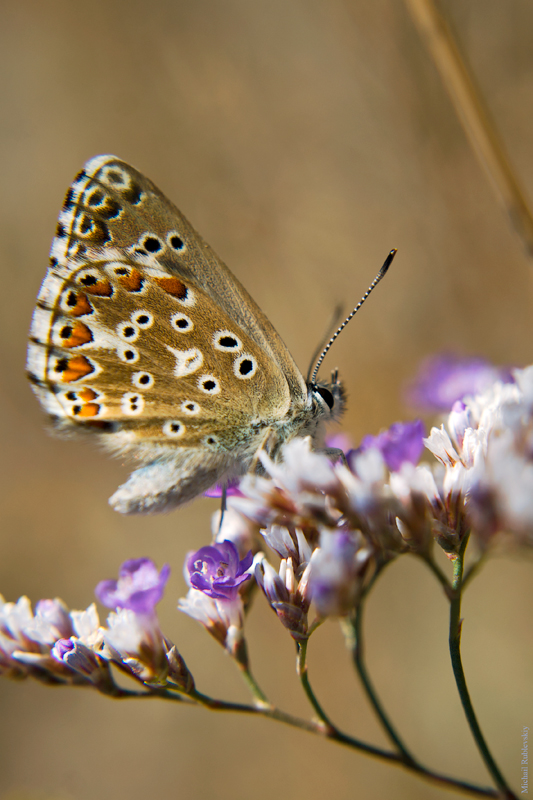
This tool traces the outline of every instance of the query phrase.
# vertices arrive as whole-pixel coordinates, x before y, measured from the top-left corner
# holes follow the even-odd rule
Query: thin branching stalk
[[[460,647],[462,621],[460,617],[463,583],[464,556],[469,536],[465,536],[460,549],[454,560],[453,583],[454,595],[450,605],[449,643],[451,662],[458,691],[461,701],[471,732],[485,764],[501,794],[500,796],[508,800],[516,799],[516,795],[511,791],[496,763],[489,749],[482,732],[474,710],[468,689],[462,662]]]
[[[506,151],[474,80],[462,56],[451,29],[443,16],[437,9],[433,0],[405,0],[406,5],[438,71],[476,156],[486,171],[499,199],[503,203],[528,255],[533,258],[533,214],[524,190],[507,155]]]

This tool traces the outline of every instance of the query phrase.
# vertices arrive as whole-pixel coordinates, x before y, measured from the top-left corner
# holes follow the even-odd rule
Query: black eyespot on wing
[[[155,253],[162,249],[161,242],[155,237],[148,236],[143,240],[143,245],[146,250],[151,253]]]
[[[88,287],[88,286],[92,286],[96,284],[98,279],[95,276],[91,275],[87,275],[83,277],[82,277],[80,281],[81,284]]]
[[[182,239],[177,235],[172,235],[169,240],[169,242],[172,248],[179,251],[183,249],[184,247],[184,243]]]
[[[241,375],[248,375],[253,369],[253,362],[249,359],[245,359],[240,362],[238,369]]]

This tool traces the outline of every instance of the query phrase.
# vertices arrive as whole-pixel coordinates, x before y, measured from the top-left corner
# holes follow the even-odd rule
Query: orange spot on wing
[[[85,287],[85,291],[91,295],[95,296],[104,297],[109,297],[113,294],[113,289],[110,281],[106,279],[103,279],[91,285]]]
[[[94,367],[86,357],[82,356],[76,356],[70,359],[69,358],[66,368],[61,373],[63,382],[72,382],[84,377],[94,372]]]
[[[177,277],[155,277],[154,279],[155,283],[161,287],[166,292],[182,300],[187,296],[187,288]]]
[[[70,291],[67,299],[68,313],[76,317],[92,313],[93,309],[84,293],[77,293]]]
[[[79,412],[78,417],[84,418],[88,418],[92,417],[97,416],[100,410],[100,405],[96,403],[85,403],[81,408]]]
[[[67,324],[62,327],[60,331],[60,336],[65,347],[72,348],[91,342],[93,340],[93,336],[89,328],[83,323],[78,321],[74,324]]]
[[[84,402],[88,402],[97,398],[97,393],[93,390],[89,388],[85,388],[77,392],[78,398]]]
[[[128,275],[121,275],[117,276],[118,281],[123,288],[130,292],[136,292],[140,290],[142,286],[143,282],[141,277],[141,273],[136,270],[133,267]]]

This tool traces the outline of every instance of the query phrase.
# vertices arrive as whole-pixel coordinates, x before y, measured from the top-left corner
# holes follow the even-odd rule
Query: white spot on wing
[[[137,393],[129,392],[122,395],[121,408],[124,414],[130,416],[135,416],[141,414],[144,407],[144,399],[141,394]]]
[[[244,354],[235,360],[233,366],[233,371],[237,378],[244,380],[252,378],[256,373],[258,366],[256,359],[249,354]]]
[[[213,346],[218,350],[225,352],[239,352],[242,348],[242,342],[231,330],[218,330],[213,335]]]
[[[162,429],[164,434],[171,438],[177,438],[181,436],[185,433],[185,427],[181,421],[175,420],[167,420],[164,424]]]
[[[192,348],[185,350],[179,350],[166,345],[167,349],[173,354],[176,359],[176,364],[174,370],[174,375],[177,377],[182,377],[196,372],[201,366],[203,362],[203,355],[198,348]]]
[[[170,320],[171,324],[175,330],[181,333],[185,333],[191,331],[193,327],[193,323],[191,319],[185,314],[181,312],[177,312],[176,314],[172,315]]]
[[[201,408],[199,404],[194,401],[188,400],[182,402],[180,407],[182,412],[187,415],[191,416],[195,416],[201,412]]]
[[[217,395],[220,391],[220,384],[218,380],[213,375],[207,374],[203,374],[198,380],[197,384],[199,389],[205,393],[211,395]]]

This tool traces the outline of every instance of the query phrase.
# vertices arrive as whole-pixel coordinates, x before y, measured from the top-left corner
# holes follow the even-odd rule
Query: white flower
[[[240,595],[230,599],[214,599],[198,589],[190,588],[186,596],[178,601],[178,609],[199,622],[234,656],[243,638],[244,610],[242,599]]]

